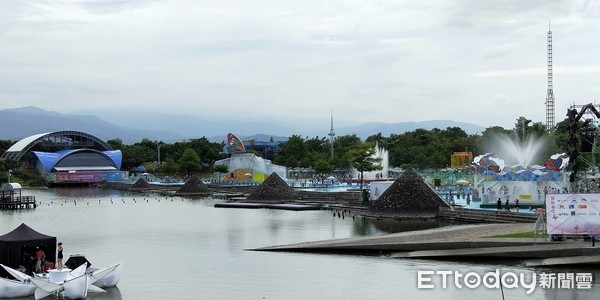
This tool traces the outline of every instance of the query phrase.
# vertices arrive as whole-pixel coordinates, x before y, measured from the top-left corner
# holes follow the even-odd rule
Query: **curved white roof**
[[[24,138],[13,145],[5,152],[0,157],[10,159],[19,160],[24,153],[33,147],[47,139],[54,137],[68,137],[72,141],[73,136],[77,140],[83,139],[88,143],[92,143],[94,149],[103,151],[104,150],[112,150],[112,148],[105,142],[94,136],[84,132],[64,130],[66,131],[56,131],[37,134]]]
[[[18,183],[4,183],[1,188],[3,190],[17,190],[22,188],[22,186]]]
[[[49,134],[53,132],[45,132],[47,133],[43,133],[30,136],[22,139],[10,147],[6,152],[19,152],[23,150],[31,143],[37,139],[44,136]]]

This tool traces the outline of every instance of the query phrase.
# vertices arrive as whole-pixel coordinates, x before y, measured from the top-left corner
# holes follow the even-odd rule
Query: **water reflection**
[[[346,255],[318,255],[298,253],[270,253],[245,250],[262,247],[327,239],[335,239],[446,226],[451,224],[441,221],[405,221],[364,219],[345,214],[345,218],[334,216],[332,211],[308,211],[302,212],[267,210],[222,209],[214,208],[214,204],[223,201],[208,198],[198,199],[132,194],[116,191],[77,188],[72,190],[56,189],[23,191],[45,204],[35,209],[18,211],[0,211],[0,234],[10,231],[23,222],[41,233],[55,236],[66,245],[65,255],[84,254],[97,267],[123,262],[123,276],[117,289],[92,295],[93,299],[260,299],[401,299],[487,299],[499,299],[499,291],[482,289],[471,291],[452,289],[420,290],[416,288],[417,271],[422,269],[476,271],[481,272],[496,268],[514,271],[532,272],[537,270],[488,261],[482,264],[400,259]],[[569,296],[561,291],[549,291],[540,289],[526,299],[556,299]],[[506,291],[506,299],[522,299],[525,291]],[[587,291],[570,290],[576,297],[588,297]],[[595,280],[600,276],[593,267]]]
[[[52,193],[59,197],[72,198],[70,197],[81,198],[83,197],[90,198],[108,197],[112,196],[114,197],[123,196],[124,192],[116,190],[102,189],[90,187],[80,186],[82,187],[57,187],[49,189]]]
[[[95,299],[118,300],[123,299],[121,295],[121,293],[118,287],[113,287],[111,288],[107,288],[103,289],[107,292],[101,293],[89,293],[87,299]]]
[[[446,220],[436,220],[418,219],[404,220],[382,219],[369,219],[361,217],[355,219],[353,226],[353,234],[359,236],[372,236],[384,234],[429,229],[442,227],[461,224],[460,223]]]

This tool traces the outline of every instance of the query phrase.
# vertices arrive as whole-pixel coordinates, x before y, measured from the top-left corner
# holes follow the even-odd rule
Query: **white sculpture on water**
[[[37,299],[41,299],[51,295],[61,296],[62,298],[73,299],[83,299],[87,297],[88,291],[95,292],[106,292],[101,288],[114,287],[120,279],[122,271],[122,264],[116,264],[100,269],[88,270],[86,262],[80,266],[72,270],[67,268],[60,270],[54,269],[48,270],[48,274],[34,274],[34,276],[30,276],[24,273],[1,264],[0,266],[16,279],[0,278],[0,298],[12,298],[33,296]]]

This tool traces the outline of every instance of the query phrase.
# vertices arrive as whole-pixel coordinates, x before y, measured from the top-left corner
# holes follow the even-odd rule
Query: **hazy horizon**
[[[545,122],[545,102],[547,86],[547,31],[551,20],[553,35],[553,63],[557,121],[572,103],[583,104],[593,102],[599,91],[600,59],[596,54],[600,41],[595,38],[600,27],[600,4],[587,1],[437,1],[422,3],[411,1],[272,1],[195,1],[183,0],[161,1],[142,0],[104,1],[75,0],[67,2],[45,1],[0,1],[0,16],[3,21],[0,31],[0,64],[4,71],[0,76],[0,108],[31,106],[68,113],[91,112],[106,109],[143,112],[185,113],[196,116],[207,115],[217,118],[242,117],[275,118],[293,123],[328,124],[333,109],[336,124],[358,124],[368,122],[396,123],[429,120],[453,120],[487,127],[496,125],[511,129],[517,117],[523,116],[536,122]]]

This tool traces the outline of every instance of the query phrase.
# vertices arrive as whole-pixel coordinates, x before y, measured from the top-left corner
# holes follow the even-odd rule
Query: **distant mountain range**
[[[152,140],[159,140],[170,143],[194,138],[205,137],[214,142],[222,142],[229,131],[234,133],[244,140],[252,139],[266,141],[272,138],[277,141],[284,141],[292,135],[308,136],[309,138],[327,136],[329,128],[318,131],[312,129],[306,130],[289,128],[297,126],[286,126],[276,120],[241,121],[237,120],[205,120],[187,115],[176,115],[160,113],[145,114],[121,112],[117,113],[104,113],[100,116],[79,114],[64,114],[40,109],[36,107],[24,107],[20,108],[0,110],[0,139],[16,141],[28,136],[40,133],[65,130],[74,130],[89,133],[103,140],[119,138],[126,144],[138,142],[145,138]],[[364,139],[371,135],[380,133],[384,136],[388,136],[393,133],[399,134],[420,128],[428,130],[435,128],[459,127],[469,134],[473,134],[484,131],[484,127],[469,123],[457,122],[449,120],[434,120],[432,121],[392,123],[380,123],[374,122],[351,126],[335,128],[337,136],[349,134],[355,134]]]
[[[474,134],[483,132],[486,128],[481,126],[469,123],[459,122],[448,120],[432,120],[430,121],[412,122],[390,123],[371,122],[353,126],[343,127],[335,130],[337,135],[356,134],[363,139],[364,139],[374,134],[380,133],[384,136],[388,136],[391,134],[401,134],[408,131],[413,131],[417,129],[422,129],[431,130],[435,128],[444,129],[451,127],[458,127],[464,130],[468,134]]]

